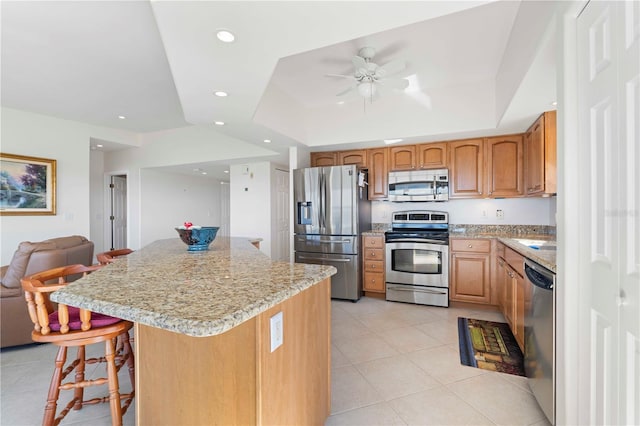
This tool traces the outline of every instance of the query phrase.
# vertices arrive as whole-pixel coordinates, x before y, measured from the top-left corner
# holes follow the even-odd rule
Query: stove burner
[[[393,212],[392,231],[385,232],[385,241],[421,241],[439,244],[448,244],[449,235],[448,230],[448,213],[435,211],[403,211],[403,212]]]

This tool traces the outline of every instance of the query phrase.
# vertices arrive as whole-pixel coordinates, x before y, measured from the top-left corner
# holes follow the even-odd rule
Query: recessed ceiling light
[[[119,119],[123,120],[126,119],[126,116],[122,115],[119,115],[118,118]]]
[[[204,172],[203,170],[202,175],[207,175],[207,172]]]
[[[551,103],[552,106],[557,106],[557,101],[554,101],[552,102]]]
[[[96,145],[98,148],[102,148],[104,146],[102,144],[98,144]]]
[[[397,143],[402,141],[404,139],[384,139],[384,143],[387,144],[392,144]]]
[[[223,170],[225,171],[223,172],[228,174],[230,172],[227,170]]]
[[[224,97],[228,96],[228,93],[223,91],[218,91],[214,92],[215,95],[219,97]]]
[[[236,39],[235,38],[234,34],[227,30],[219,30],[216,34],[218,39],[226,43],[230,43],[234,41]]]
[[[344,101],[340,101],[336,103],[339,105],[342,105],[346,102]]]
[[[220,126],[224,126],[225,124],[225,122],[221,121],[215,121],[214,124]]]
[[[271,140],[269,139],[264,139],[264,143],[271,143]]]

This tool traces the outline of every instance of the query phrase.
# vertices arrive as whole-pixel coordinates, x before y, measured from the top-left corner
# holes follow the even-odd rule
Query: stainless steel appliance
[[[343,166],[306,168],[294,170],[294,204],[295,208],[294,239],[295,261],[301,263],[324,264],[335,266],[339,272],[332,277],[331,298],[357,301],[362,294],[361,249],[359,239],[360,232],[370,229],[371,211],[365,186],[366,174],[362,171],[358,171],[355,165]]]
[[[555,424],[555,299],[554,295],[555,279],[555,274],[547,269],[529,259],[525,259],[524,264],[526,285],[531,287],[531,304],[525,311],[525,372],[531,390],[551,424]]]
[[[388,177],[388,201],[446,201],[449,197],[449,186],[448,169],[436,169],[432,170],[406,171],[389,172]]]
[[[446,307],[449,307],[449,254],[448,213],[435,211],[404,211],[393,213],[392,230],[385,233],[386,267],[386,300]]]

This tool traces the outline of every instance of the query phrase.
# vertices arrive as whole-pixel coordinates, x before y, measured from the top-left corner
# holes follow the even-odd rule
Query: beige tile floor
[[[504,322],[502,315],[496,312],[440,308],[388,302],[363,297],[358,303],[332,301],[332,413],[326,425],[549,425],[529,390],[525,378],[480,370],[460,365],[458,352],[457,317],[462,316]],[[49,344],[5,350],[0,354],[0,425],[40,425],[55,352]],[[108,404],[102,404],[70,412],[63,424],[74,425],[110,425]],[[131,408],[124,418],[124,425],[133,425],[135,413]],[[89,373],[96,378],[103,372],[95,367]],[[126,387],[127,376],[123,369],[120,374],[121,382]],[[103,349],[94,345],[96,351]]]

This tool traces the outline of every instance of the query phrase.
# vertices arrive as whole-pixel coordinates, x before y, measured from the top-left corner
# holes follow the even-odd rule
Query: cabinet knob
[[[468,244],[468,248],[472,248],[472,244]]]

